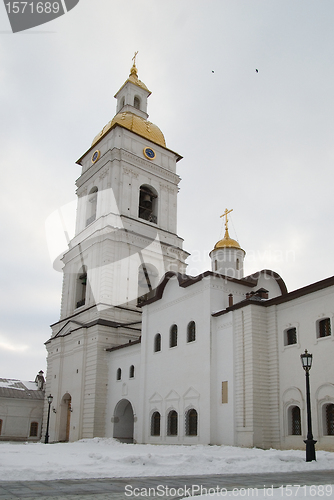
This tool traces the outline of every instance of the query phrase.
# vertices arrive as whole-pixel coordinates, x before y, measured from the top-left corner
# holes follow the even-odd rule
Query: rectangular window
[[[223,381],[222,384],[222,404],[228,403],[228,381]]]
[[[330,318],[326,318],[324,319],[319,321],[318,326],[318,338],[326,337],[331,335],[331,329]]]

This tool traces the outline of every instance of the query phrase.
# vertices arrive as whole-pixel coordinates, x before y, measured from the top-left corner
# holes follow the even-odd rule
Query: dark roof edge
[[[83,328],[87,329],[93,326],[98,325],[106,326],[112,328],[122,328],[135,331],[136,332],[141,332],[141,328],[134,328],[132,325],[141,324],[141,321],[132,322],[128,323],[120,323],[100,318],[85,324],[81,324],[78,328],[73,329],[64,334],[61,334],[62,328],[57,334],[46,341],[45,344],[49,343],[52,340],[58,338],[67,336],[74,332]]]
[[[215,317],[226,314],[231,311],[245,307],[249,305],[256,305],[265,307],[269,307],[275,305],[287,302],[318,291],[322,289],[327,288],[334,285],[334,276],[333,276],[306,286],[273,298],[268,300],[255,300],[251,298],[243,300],[237,303],[232,306],[225,309],[212,314],[213,317]]]
[[[107,348],[106,350],[107,352],[111,352],[117,350],[128,347],[141,343],[141,337],[138,338],[140,339],[133,341],[129,341],[128,343],[119,345],[111,348]]]
[[[234,278],[210,271],[206,271],[200,275],[194,276],[184,275],[170,271],[165,274],[163,279],[156,289],[156,294],[151,298],[141,304],[140,307],[143,307],[161,299],[165,288],[171,278],[176,277],[179,282],[179,286],[185,288],[199,282],[204,278],[210,276],[236,283],[252,288],[257,285],[260,274],[267,274],[274,278],[277,282],[281,290],[282,294],[287,293],[287,288],[282,278],[276,273],[270,270],[263,270],[241,279]]]

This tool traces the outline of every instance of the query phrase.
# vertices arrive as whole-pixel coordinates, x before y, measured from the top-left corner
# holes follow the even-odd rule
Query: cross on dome
[[[233,211],[233,209],[228,210],[226,207],[224,214],[220,216],[220,218],[225,217],[225,231],[228,232],[228,217],[227,217],[229,213]]]

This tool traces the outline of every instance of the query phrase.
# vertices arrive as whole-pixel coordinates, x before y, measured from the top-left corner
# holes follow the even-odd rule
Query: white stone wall
[[[42,421],[44,400],[30,400],[15,398],[1,398],[0,403],[0,418],[2,421],[0,440],[16,440],[39,441],[42,436]],[[30,437],[30,427],[32,422],[38,422],[38,432],[37,437]],[[45,434],[45,427],[43,430]]]
[[[300,448],[305,447],[301,439],[306,439],[307,429],[306,396],[306,388],[305,373],[301,364],[300,356],[306,349],[313,354],[313,363],[310,372],[312,427],[314,437],[318,442],[316,446],[322,449],[334,450],[334,436],[325,435],[323,404],[334,403],[334,337],[333,333],[334,303],[334,288],[330,287],[277,306],[277,321],[280,387],[280,399],[281,403],[280,422],[282,441],[282,447],[287,448],[295,447]],[[292,405],[301,406],[302,436],[295,436],[289,435],[288,414],[288,408]],[[319,319],[330,317],[332,330],[330,337],[318,338],[316,325]],[[289,345],[284,345],[284,331],[293,326],[297,328],[297,344]]]

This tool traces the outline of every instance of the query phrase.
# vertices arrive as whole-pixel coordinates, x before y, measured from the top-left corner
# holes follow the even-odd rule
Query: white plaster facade
[[[78,192],[77,232],[63,258],[64,280],[60,321],[52,326],[52,335],[46,344],[48,352],[47,393],[53,394],[55,411],[50,423],[50,441],[76,440],[85,437],[104,436],[142,443],[222,444],[266,448],[303,448],[306,435],[305,379],[299,356],[307,348],[314,356],[311,378],[313,431],[318,447],[334,450],[334,374],[333,353],[334,277],[288,294],[282,278],[268,269],[246,278],[243,270],[245,253],[236,241],[229,239],[227,225],[224,239],[218,242],[211,253],[212,270],[196,277],[185,275],[187,255],[176,232],[178,177],[175,164],[181,157],[166,147],[161,131],[147,121],[147,99],[150,93],[138,78],[134,66],[128,79],[117,94],[117,114],[94,140],[92,147],[79,159],[83,172],[77,182]],[[149,217],[142,212],[141,200],[147,201],[150,212]]]

